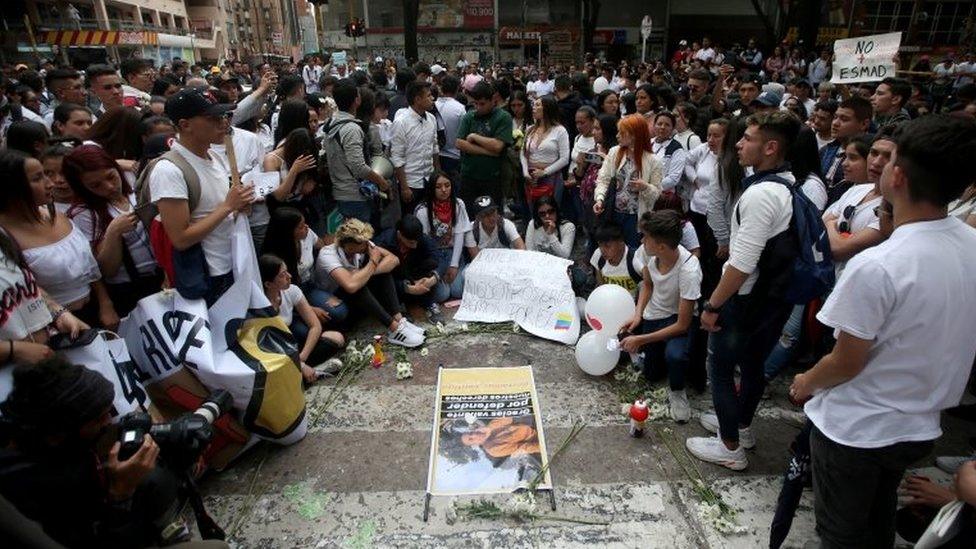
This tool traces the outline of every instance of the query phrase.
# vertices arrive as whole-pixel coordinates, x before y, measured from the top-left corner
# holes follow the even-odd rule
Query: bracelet
[[[53,324],[57,322],[59,318],[69,311],[64,307],[62,306],[52,313],[52,319],[51,323]]]

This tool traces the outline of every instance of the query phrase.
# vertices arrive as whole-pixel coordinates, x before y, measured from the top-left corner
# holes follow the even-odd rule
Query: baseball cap
[[[209,90],[202,90],[195,88],[184,88],[166,100],[165,113],[175,124],[183,119],[187,119],[199,116],[219,116],[235,109],[234,104],[220,103]]]
[[[210,71],[212,75],[213,74],[217,74],[221,73],[221,69],[217,66],[213,66]]]
[[[489,195],[482,195],[484,196],[477,197],[474,202],[475,206],[474,211],[476,216],[477,216],[497,210],[497,205]]]
[[[753,102],[753,104],[760,104],[769,107],[778,107],[782,102],[783,96],[775,91],[769,90],[761,93]]]
[[[435,76],[445,71],[445,68],[440,65],[436,64],[432,65],[430,69],[431,74]]]

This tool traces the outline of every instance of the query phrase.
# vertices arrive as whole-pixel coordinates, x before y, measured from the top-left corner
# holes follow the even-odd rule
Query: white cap
[[[445,71],[446,69],[440,65],[436,64],[435,64],[430,67],[431,74],[436,76],[437,75]]]

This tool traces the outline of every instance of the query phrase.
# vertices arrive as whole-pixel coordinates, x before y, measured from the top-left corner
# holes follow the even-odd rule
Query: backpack
[[[510,248],[510,244],[511,242],[504,228],[505,218],[499,220],[499,224],[497,228],[499,241],[505,248]],[[480,221],[473,222],[473,233],[476,245],[480,246],[481,225]]]
[[[642,274],[635,269],[633,265],[633,261],[636,253],[636,248],[630,248],[628,247],[625,258],[627,270],[632,281],[639,284],[643,279]],[[607,260],[602,254],[598,262],[598,269],[602,271],[603,267],[607,264]]]
[[[824,224],[817,208],[804,193],[785,179],[771,174],[758,181],[770,181],[784,184],[791,192],[793,212],[787,229],[769,240],[761,253],[758,265],[760,275],[753,292],[759,289],[771,296],[795,304],[807,304],[810,300],[823,296],[835,283],[835,274],[829,239]],[[736,206],[736,221],[741,222],[739,210]]]
[[[136,182],[135,191],[137,202],[136,211],[142,224],[147,230],[158,213],[158,209],[151,199],[149,180],[151,172],[158,162],[162,160],[168,160],[180,170],[187,185],[188,202],[189,212],[193,212],[199,203],[201,192],[199,176],[194,169],[181,154],[174,150],[170,150],[150,162],[139,175]]]
[[[437,142],[439,150],[443,150],[446,144],[446,131],[444,122],[442,116],[435,103],[430,111],[435,117]]]

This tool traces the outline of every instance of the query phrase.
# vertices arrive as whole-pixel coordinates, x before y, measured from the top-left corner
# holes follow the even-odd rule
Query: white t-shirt
[[[926,441],[941,437],[940,410],[957,405],[965,389],[976,348],[973,327],[976,323],[976,287],[971,278],[976,269],[976,231],[952,217],[940,220],[900,225],[888,240],[853,257],[817,318],[831,327],[872,343],[865,368],[851,380],[818,393],[804,408],[808,417],[826,436],[837,443],[860,448],[877,448],[907,441]]]
[[[465,247],[473,247],[477,245],[479,249],[496,248],[506,248],[502,244],[498,236],[498,225],[493,231],[489,232],[480,227],[480,221],[475,220],[472,224],[472,230],[467,233],[465,237]],[[501,221],[510,245],[517,239],[521,238],[515,225],[511,220],[502,217]],[[479,223],[480,238],[477,243],[475,240],[473,227]]]
[[[265,153],[264,144],[257,134],[235,127],[231,135],[239,173],[241,177],[255,169],[260,172]],[[252,206],[248,224],[255,226],[267,225],[270,220],[270,214],[263,198],[255,202]],[[220,156],[224,164],[229,166],[225,145],[223,143],[211,145],[211,151]]]
[[[879,218],[874,214],[874,208],[880,205],[883,198],[879,196],[859,205],[862,200],[873,188],[875,184],[859,184],[850,188],[834,203],[828,208],[825,214],[829,213],[838,216],[836,227],[840,231],[840,225],[845,220],[844,211],[854,212],[848,219],[850,226],[847,232],[853,234],[866,229],[880,230]],[[848,261],[835,260],[835,272],[838,280]]]
[[[153,255],[147,231],[139,220],[134,229],[122,235],[124,243],[128,250],[138,273],[143,276],[151,274],[157,269],[157,264]],[[73,208],[69,211],[72,215],[72,221],[93,245],[95,244],[94,238],[95,234],[94,217],[92,210],[85,208]],[[115,274],[110,276],[103,275],[105,282],[116,284],[130,282],[130,278],[123,262]],[[135,205],[135,194],[130,194],[128,198],[131,206],[129,210],[122,212],[115,206],[109,203],[107,210],[111,219],[132,212]]]
[[[548,78],[546,81],[538,80],[529,83],[527,87],[527,94],[535,93],[538,98],[546,95],[550,95],[554,93],[554,81]]]
[[[749,295],[759,276],[758,265],[760,256],[768,240],[786,230],[792,217],[792,195],[790,189],[781,183],[769,181],[760,181],[752,184],[744,191],[733,208],[731,217],[729,245],[730,255],[724,267],[731,266],[749,276],[738,291],[738,295]],[[791,183],[795,183],[791,172],[781,172],[777,175]]]
[[[634,281],[626,264],[626,259],[630,251],[625,245],[623,257],[616,265],[612,265],[609,261],[605,261],[602,269],[599,265],[603,257],[600,248],[596,249],[590,259],[591,266],[601,274],[604,283],[613,284],[623,287],[630,292],[632,296],[636,297],[640,280]],[[640,278],[643,265],[638,258],[638,254],[636,251],[632,258],[632,268]]]
[[[810,173],[804,182],[801,187],[801,192],[817,207],[818,211],[823,212],[827,202],[828,198],[826,187],[824,183],[820,177],[814,173]]]
[[[702,274],[698,259],[680,244],[678,248],[679,256],[677,262],[668,273],[662,274],[658,269],[656,258],[647,255],[642,246],[635,256],[640,258],[641,263],[645,265],[650,276],[653,290],[649,301],[642,314],[644,320],[659,320],[678,314],[681,299],[696,300],[702,296],[700,290]]]
[[[281,291],[281,301],[278,314],[283,320],[286,325],[290,326],[293,320],[294,312],[296,305],[304,298],[304,294],[298,286],[291,284],[288,289]]]
[[[593,151],[596,147],[595,139],[591,136],[589,137],[581,135],[576,135],[570,156],[570,166],[574,168],[577,159],[580,153]]]
[[[171,148],[181,154],[194,169],[199,177],[201,190],[199,202],[196,209],[190,213],[191,222],[201,219],[212,213],[225,199],[229,188],[229,171],[225,162],[218,155],[208,151],[209,159],[203,159],[188,150],[178,142],[174,142]],[[218,276],[230,272],[232,268],[232,259],[231,255],[233,223],[231,216],[227,216],[201,241],[210,276]],[[150,192],[153,202],[166,198],[188,200],[188,193],[186,183],[180,170],[169,161],[160,161],[156,165],[149,177]]]
[[[314,273],[316,285],[320,288],[331,293],[335,291],[339,286],[335,279],[331,276],[331,272],[337,269],[342,268],[352,271],[358,270],[364,263],[365,254],[356,254],[352,257],[347,257],[346,253],[339,247],[336,242],[322,248],[315,263],[315,273]],[[374,245],[370,243],[371,248]]]
[[[314,253],[314,244],[318,241],[318,236],[310,229],[305,238],[300,243],[300,256],[298,260],[297,267],[299,278],[299,283],[304,283],[312,279],[315,260]]]

